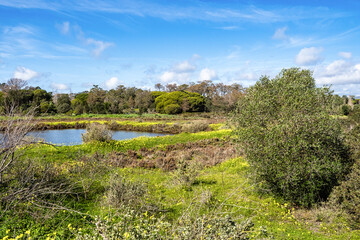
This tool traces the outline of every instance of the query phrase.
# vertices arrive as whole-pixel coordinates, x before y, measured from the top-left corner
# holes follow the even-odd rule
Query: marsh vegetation
[[[227,122],[219,115],[212,113],[174,115],[148,114],[111,115],[47,116],[32,118],[13,116],[4,117],[1,126],[9,134],[2,139],[0,197],[0,238],[6,239],[141,239],[360,239],[359,224],[360,209],[359,192],[359,109],[356,104],[353,108],[344,107],[344,98],[332,94],[330,89],[316,87],[310,71],[297,69],[286,69],[273,79],[262,77],[256,85],[237,95],[237,104]],[[27,132],[40,128],[89,128],[83,136],[84,144],[69,146],[59,146],[24,140]],[[109,130],[127,127],[156,132],[170,132],[178,134],[151,138],[142,137],[121,141],[110,139]]]

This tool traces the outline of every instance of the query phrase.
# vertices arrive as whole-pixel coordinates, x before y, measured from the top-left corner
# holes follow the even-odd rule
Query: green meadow
[[[22,164],[33,165],[34,176],[39,177],[47,171],[52,173],[51,181],[58,182],[66,186],[62,193],[47,193],[43,196],[34,196],[23,201],[17,199],[1,217],[0,236],[5,239],[100,239],[105,236],[110,239],[182,239],[205,236],[217,237],[220,228],[223,239],[234,232],[241,232],[240,239],[357,239],[360,232],[350,229],[345,220],[338,216],[330,221],[326,216],[330,214],[317,209],[305,209],[299,208],[269,194],[258,193],[249,179],[250,170],[249,165],[234,142],[231,130],[214,131],[193,133],[183,133],[171,136],[149,138],[143,137],[125,141],[96,142],[74,146],[57,146],[38,144],[22,149]],[[140,167],[136,165],[117,166],[111,159],[116,155],[124,154],[129,158],[136,153],[135,161],[148,163],[157,156],[171,155],[175,151],[174,157],[178,161],[187,159],[186,167],[175,169],[164,169],[161,165]],[[231,148],[234,153],[219,162],[209,164],[212,160],[206,159],[226,152]],[[191,147],[195,151],[203,151],[205,155],[195,153],[185,156]],[[221,219],[222,225],[212,219]],[[204,225],[198,223],[199,218]]]

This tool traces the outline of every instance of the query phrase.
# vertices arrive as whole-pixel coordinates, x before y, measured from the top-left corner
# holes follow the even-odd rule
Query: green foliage
[[[29,107],[36,107],[36,115],[45,115],[57,112],[52,103],[56,103],[56,107],[60,114],[66,113],[68,115],[73,114],[78,115],[86,113],[103,114],[111,113],[115,114],[124,113],[139,113],[140,115],[147,112],[153,112],[157,106],[155,99],[163,95],[167,95],[166,104],[163,104],[158,107],[158,112],[165,113],[165,106],[171,104],[178,104],[182,112],[201,112],[206,111],[223,112],[227,112],[233,109],[238,98],[244,93],[244,89],[239,84],[225,85],[221,83],[215,84],[209,80],[205,81],[201,81],[196,84],[183,84],[179,86],[175,84],[167,84],[166,89],[170,92],[144,90],[133,87],[126,87],[122,85],[117,86],[116,89],[105,90],[95,84],[90,91],[86,91],[75,94],[74,100],[71,94],[71,109],[69,109],[68,100],[66,104],[61,103],[57,104],[57,98],[58,94],[55,93],[54,102],[52,102],[52,93],[41,89],[38,87],[25,87],[27,83],[20,79],[11,79],[6,83],[0,84],[1,95],[0,98],[0,112],[8,112],[12,106],[17,106],[21,111],[26,112]],[[157,90],[165,89],[159,84]]]
[[[199,112],[204,111],[205,103],[204,97],[199,94],[185,91],[176,91],[174,92],[166,93],[162,94],[155,99],[156,111],[160,113],[167,113],[171,114],[183,112]]]
[[[82,133],[82,141],[85,143],[96,141],[103,142],[107,142],[111,140],[112,140],[112,132],[108,129],[107,125],[103,124],[91,123],[91,124],[87,126],[86,131],[83,135]]]
[[[31,107],[31,102],[33,98],[33,92],[29,89],[10,89],[6,91],[6,96],[4,104],[5,104],[6,112],[9,113],[13,107],[17,107],[21,112],[26,112],[27,109]]]
[[[71,108],[71,104],[70,99],[68,94],[59,94],[57,100],[56,104],[57,112],[60,113],[67,113]]]
[[[147,213],[139,213],[132,209],[128,208],[125,208],[115,214],[103,217],[96,217],[96,227],[92,228],[89,232],[82,232],[76,231],[74,239],[78,240],[113,239],[127,239],[131,240],[142,239],[169,239],[169,233],[171,230],[171,223],[166,221],[162,218],[151,216]]]
[[[347,134],[347,140],[352,149],[353,157],[356,161],[352,168],[351,172],[346,176],[346,178],[339,186],[335,187],[330,197],[330,203],[337,207],[345,211],[350,214],[355,222],[359,222],[360,218],[360,160],[359,156],[360,152],[360,125],[355,125]]]
[[[182,110],[179,104],[168,104],[170,105],[166,105],[164,108],[164,112],[167,114],[174,114],[181,113]]]
[[[151,95],[153,98],[154,99],[155,99],[163,94],[167,93],[166,92],[158,91],[153,91],[152,90]]]
[[[216,216],[206,215],[195,218],[187,217],[174,224],[161,217],[151,216],[148,213],[140,214],[133,210],[124,209],[123,211],[118,213],[114,216],[111,216],[110,219],[96,219],[98,224],[96,229],[93,229],[91,233],[77,233],[75,239],[79,240],[86,239],[98,239],[102,238],[109,239],[129,239],[133,240],[140,239],[175,239],[179,240],[192,239],[232,239],[245,240],[249,239],[254,224],[249,220],[239,223],[230,217],[228,216]]]
[[[80,93],[75,96],[75,100],[74,98],[71,102],[71,107],[75,115],[79,115],[88,112],[89,108],[87,102],[88,97],[88,93],[84,92],[86,93]]]
[[[92,89],[90,91],[87,98],[87,103],[89,107],[89,109],[92,113],[103,114],[107,112],[107,107],[106,109],[105,101],[106,91],[101,88],[97,85],[94,85]]]
[[[188,159],[182,158],[178,160],[176,169],[173,173],[173,176],[176,183],[182,185],[186,190],[190,190],[192,185],[196,180],[200,172],[200,171],[203,167],[201,163],[194,161],[190,161],[193,159]]]
[[[316,88],[315,83],[310,71],[293,68],[282,70],[278,76],[271,80],[264,76],[254,86],[249,88],[246,96],[240,99],[237,111],[234,118],[234,123],[237,128],[237,135],[253,170],[255,179],[275,194],[296,204],[308,207],[319,201],[326,199],[335,185],[347,174],[352,164],[352,160],[349,156],[349,150],[345,145],[337,119],[330,117],[328,112],[332,106],[332,95],[328,88]]]
[[[349,115],[350,111],[351,111],[351,107],[349,105],[345,104],[341,106],[342,114],[346,116]]]
[[[352,120],[358,124],[360,123],[360,105],[358,104],[356,105],[354,105],[354,107],[352,111],[350,112],[349,117]]]
[[[56,112],[56,108],[52,101],[41,101],[40,106],[39,104],[39,109],[41,113],[47,113],[52,114]]]
[[[249,219],[245,221],[240,223],[236,222],[229,216],[220,217],[214,216],[207,216],[205,215],[189,221],[187,218],[185,224],[181,224],[178,228],[176,232],[178,239],[234,239],[245,240],[250,239],[250,232],[254,225]]]
[[[342,182],[339,186],[336,186],[330,196],[329,202],[333,205],[345,211],[351,215],[354,221],[358,223],[360,219],[360,163],[358,160],[354,165],[351,172],[347,175],[346,180]]]

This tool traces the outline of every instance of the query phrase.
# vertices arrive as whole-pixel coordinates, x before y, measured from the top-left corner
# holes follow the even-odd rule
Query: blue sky
[[[166,84],[175,82],[179,84],[207,80],[229,84],[237,83],[247,86],[254,84],[261,75],[275,76],[283,68],[300,67],[312,70],[318,85],[331,84],[335,93],[360,96],[360,1],[326,1],[320,0],[286,1],[276,0],[272,1],[202,0],[180,0],[176,1],[146,0],[79,0],[75,1],[65,0],[0,0],[0,82],[4,82],[13,77],[23,78],[32,86],[38,86],[49,91],[58,92],[78,92],[90,89],[95,84],[107,89],[114,88],[118,85],[133,86],[145,89],[153,89],[156,83]]]

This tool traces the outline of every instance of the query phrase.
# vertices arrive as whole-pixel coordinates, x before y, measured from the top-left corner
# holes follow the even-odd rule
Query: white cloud
[[[26,81],[40,76],[40,74],[30,69],[25,68],[25,67],[20,66],[18,67],[17,67],[13,75],[14,78],[18,78]]]
[[[103,52],[108,48],[115,45],[113,44],[115,43],[107,42],[103,41],[85,37],[85,35],[80,26],[76,25],[75,25],[72,27],[76,35],[77,39],[81,41],[85,44],[87,45],[91,45],[95,47],[92,51],[92,54],[96,57],[100,57]]]
[[[350,52],[339,52],[339,56],[346,59],[350,59],[352,57],[352,53]]]
[[[164,82],[171,82],[176,80],[176,76],[175,72],[167,71],[165,72],[160,76],[160,80]]]
[[[331,84],[335,85],[354,84],[360,84],[360,63],[356,64],[353,64],[344,60],[337,60],[324,67],[320,67],[314,70],[314,75],[316,80],[318,84]]]
[[[323,48],[309,47],[311,48],[305,48],[301,49],[297,56],[295,60],[296,64],[303,66],[308,66],[317,64],[318,62],[322,60],[322,58],[320,55],[320,54],[323,50]]]
[[[207,68],[203,68],[205,69],[202,69],[200,73],[199,80],[214,80],[218,78],[217,74],[216,74],[215,70]]]
[[[65,35],[69,33],[70,29],[70,23],[68,22],[64,22],[60,25],[58,25],[58,27],[61,33]]]
[[[119,79],[117,77],[113,77],[111,78],[105,82],[105,85],[107,89],[115,89],[119,84]]]
[[[272,37],[273,39],[282,40],[287,39],[288,37],[285,32],[287,31],[287,27],[285,27],[277,29]]]
[[[192,72],[196,70],[196,66],[189,63],[189,61],[186,61],[182,62],[178,64],[173,67],[173,70],[178,73],[191,72]]]
[[[105,50],[109,47],[114,45],[113,43],[105,42],[98,40],[93,39],[91,38],[87,38],[86,41],[86,43],[90,45],[94,45],[95,47],[92,52],[93,53],[95,57],[99,57],[102,53]]]
[[[193,54],[192,58],[190,59],[193,61],[194,61],[198,60],[202,58],[201,56],[197,54]]]
[[[70,88],[66,85],[61,83],[51,83],[51,88],[57,90],[66,90]]]
[[[178,73],[173,71],[166,71],[160,76],[160,80],[163,82],[168,83],[184,83],[189,82],[191,78],[191,74],[187,72],[182,73]]]
[[[327,66],[326,67],[326,75],[331,76],[337,75],[339,74],[349,67],[350,67],[350,63],[347,62],[343,60],[337,60],[331,63]]]
[[[261,70],[257,70],[249,66],[249,61],[246,61],[246,67],[239,68],[235,70],[226,71],[221,77],[221,82],[225,83],[226,84],[231,84],[235,83],[240,84],[243,86],[248,87],[255,84],[255,83],[259,78],[262,75],[270,75],[268,71]]]
[[[238,26],[225,26],[223,27],[218,27],[218,29],[225,30],[235,30],[239,28]]]
[[[174,65],[170,68],[171,69],[166,71],[161,74],[160,79],[162,82],[169,83],[183,83],[188,82],[191,80],[191,76],[192,76],[196,69],[196,65],[192,64],[188,61],[184,61]],[[198,54],[194,57],[198,58]]]
[[[7,27],[5,27],[4,30],[4,34],[12,35],[15,34],[24,34],[31,35],[35,34],[35,29],[33,27],[25,25],[21,25],[23,26]]]
[[[244,73],[240,74],[240,79],[248,80],[249,81],[253,81],[258,79],[259,77],[253,72],[246,72],[248,73]]]

